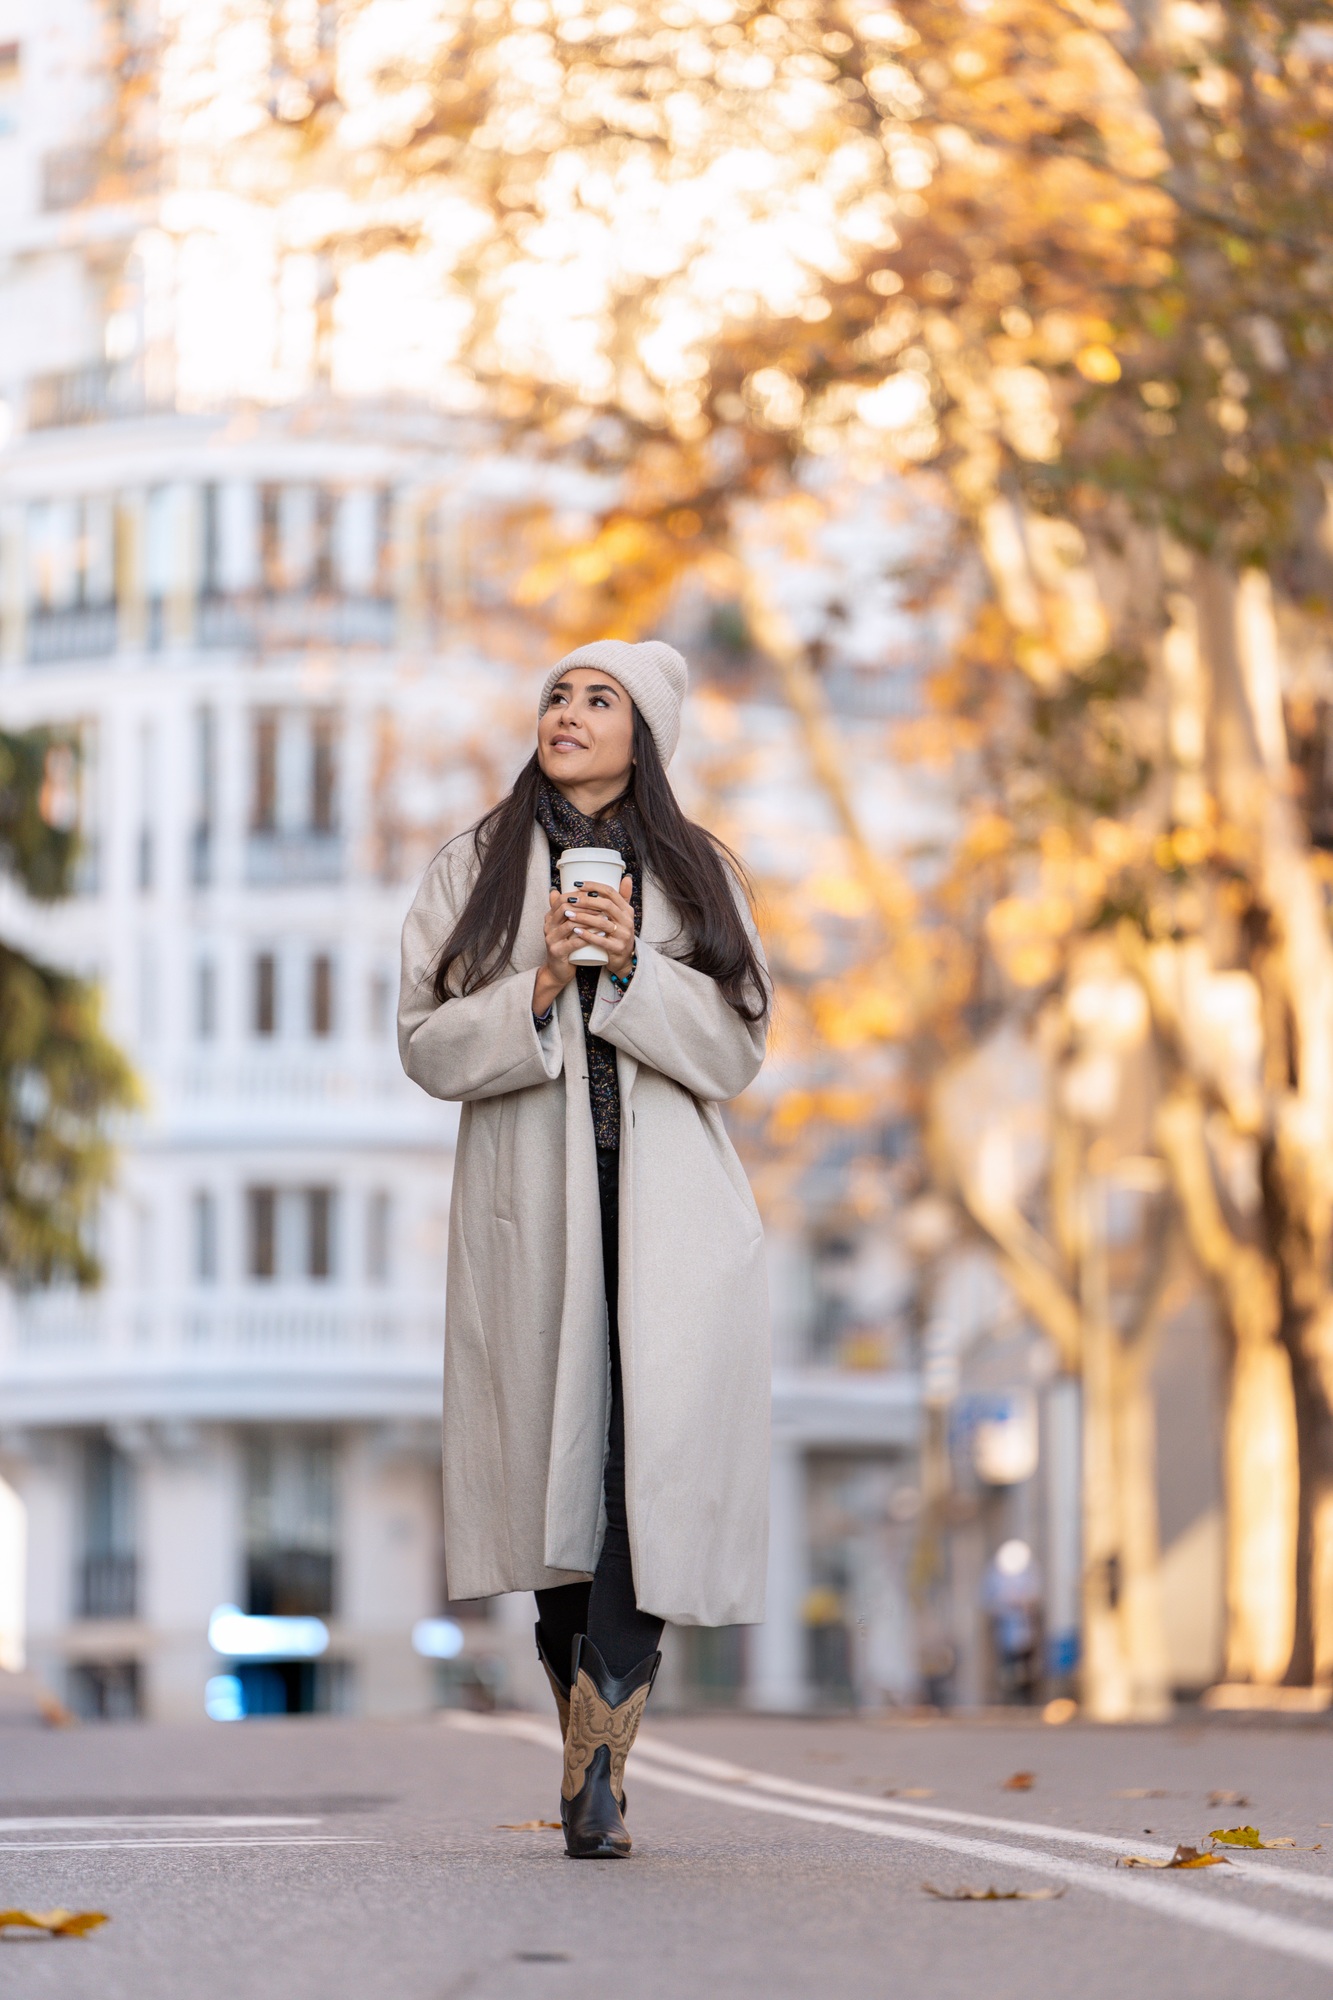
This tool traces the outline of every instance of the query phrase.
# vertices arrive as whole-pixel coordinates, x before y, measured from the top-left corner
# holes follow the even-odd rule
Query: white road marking
[[[776,1776],[695,1753],[641,1734],[632,1753],[635,1761],[642,1755],[697,1774],[771,1794],[930,1823],[969,1826],[1027,1838],[1051,1840],[1123,1855],[1142,1854],[1169,1860],[1175,1846],[1088,1832],[1080,1829],[888,1799],[879,1799]],[[1269,1864],[1242,1858],[1242,1851],[1231,1851],[1228,1862],[1236,1875],[1317,1900],[1333,1901],[1333,1876],[1304,1873],[1276,1862]]]
[[[45,1815],[20,1818],[0,1818],[0,1833],[38,1831],[48,1829],[84,1829],[126,1827],[172,1827],[193,1828],[315,1826],[321,1823],[320,1815],[202,1815],[180,1814],[117,1814],[108,1815],[65,1816]]]
[[[155,1837],[76,1841],[52,1841],[34,1842],[0,1841],[0,1856],[8,1854],[105,1850],[128,1851],[171,1848],[177,1849],[196,1848],[219,1849],[269,1847],[309,1847],[323,1845],[385,1845],[379,1840],[337,1836],[292,1836],[252,1837],[239,1835],[231,1838],[204,1839]]]
[[[870,1816],[863,1808],[855,1813],[766,1793],[758,1796],[755,1785],[733,1788],[679,1771],[658,1768],[646,1760],[638,1762],[634,1780],[740,1810],[832,1826],[1062,1880],[1117,1902],[1133,1904],[1157,1915],[1333,1969],[1333,1933],[1209,1895],[1200,1885],[1191,1887],[1097,1867],[1059,1855]],[[561,1746],[558,1731],[536,1720],[471,1716],[463,1726],[517,1737],[558,1752]],[[1053,1829],[1049,1837],[1065,1839],[1064,1829]]]

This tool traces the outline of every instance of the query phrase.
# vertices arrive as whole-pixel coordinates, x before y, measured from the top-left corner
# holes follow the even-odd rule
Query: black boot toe
[[[567,1855],[573,1858],[624,1858],[631,1852],[632,1842],[611,1785],[611,1755],[606,1745],[595,1750],[582,1787],[573,1799],[561,1803]]]

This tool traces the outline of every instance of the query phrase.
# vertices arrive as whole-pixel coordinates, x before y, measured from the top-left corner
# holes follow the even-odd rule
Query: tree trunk
[[[1272,1578],[1274,1630],[1258,1644],[1263,1658],[1250,1666],[1255,1678],[1309,1683],[1319,1659],[1333,1654],[1328,1580],[1333,1557],[1333,1449],[1329,1412],[1333,1383],[1328,1329],[1333,1318],[1333,1196],[1329,1152],[1333,1121],[1333,948],[1322,886],[1316,876],[1308,834],[1293,804],[1282,704],[1279,640],[1268,579],[1255,570],[1238,579],[1202,560],[1196,565],[1195,596],[1212,683],[1209,726],[1217,795],[1226,817],[1251,847],[1254,884],[1273,941],[1263,951],[1261,969],[1270,1004],[1266,1007],[1268,1107],[1264,1149],[1264,1212],[1268,1250],[1278,1278],[1283,1359],[1265,1356],[1261,1386],[1248,1389],[1239,1351],[1233,1400],[1243,1391],[1267,1398],[1267,1435],[1251,1444],[1267,1461],[1291,1518],[1292,1552],[1271,1548],[1269,1561],[1291,1571],[1290,1580]],[[1290,1471],[1276,1464],[1278,1450],[1289,1455]],[[1291,1658],[1275,1664],[1285,1638]]]
[[[1289,1339],[1299,1483],[1293,1642],[1285,1678],[1288,1684],[1305,1686],[1333,1680],[1333,1417],[1325,1375],[1311,1353],[1327,1343],[1327,1327],[1312,1329],[1298,1324],[1290,1329]]]
[[[1084,1621],[1082,1680],[1083,1703],[1091,1718],[1101,1721],[1128,1720],[1133,1710],[1131,1675],[1126,1655],[1123,1598],[1125,1571],[1121,1510],[1121,1467],[1118,1462],[1118,1340],[1111,1317],[1106,1265],[1105,1191],[1099,1178],[1084,1181],[1080,1258],[1080,1288],[1083,1310],[1083,1406]]]
[[[1198,1092],[1182,1081],[1163,1102],[1157,1117],[1157,1141],[1169,1168],[1191,1247],[1211,1286],[1228,1339],[1228,1369],[1223,1464],[1226,1530],[1226,1678],[1272,1683],[1281,1679],[1289,1653],[1294,1616],[1297,1485],[1295,1417],[1289,1359],[1279,1337],[1281,1315],[1277,1274],[1261,1250],[1232,1236],[1218,1199]]]
[[[1227,1680],[1274,1684],[1282,1680],[1291,1651],[1295,1617],[1298,1480],[1296,1419],[1288,1354],[1277,1340],[1239,1340],[1234,1345],[1229,1375],[1224,1444],[1224,1481],[1226,1528],[1226,1630],[1225,1673]]]
[[[1151,1379],[1152,1342],[1145,1333],[1131,1344],[1122,1340],[1118,1346],[1116,1429],[1122,1565],[1122,1652],[1128,1673],[1131,1710],[1137,1720],[1163,1720],[1171,1711],[1170,1680],[1165,1638],[1160,1561],[1160,1536],[1157,1490],[1156,1412]]]

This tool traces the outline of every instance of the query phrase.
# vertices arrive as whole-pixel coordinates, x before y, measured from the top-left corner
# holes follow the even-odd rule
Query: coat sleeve
[[[476,993],[438,1003],[431,986],[439,952],[466,900],[473,872],[456,841],[435,857],[404,923],[398,1029],[400,1055],[406,1074],[433,1096],[452,1101],[477,1100],[531,1087],[558,1078],[562,1067],[562,1045],[554,1017],[539,1031],[532,1015],[534,969],[507,974]]]
[[[730,1006],[712,978],[640,940],[635,973],[627,991],[619,996],[604,973],[589,1026],[591,1031],[641,1063],[673,1079],[698,1099],[722,1101],[737,1097],[754,1079],[763,1064],[767,1037],[767,1020],[747,1022]],[[747,904],[737,891],[746,928],[767,977],[762,947]]]

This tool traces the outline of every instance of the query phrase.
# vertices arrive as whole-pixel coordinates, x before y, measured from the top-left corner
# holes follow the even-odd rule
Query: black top
[[[631,895],[637,936],[642,924],[642,893],[641,874],[628,828],[619,811],[630,794],[626,793],[595,820],[581,813],[549,781],[543,780],[535,815],[549,842],[552,887],[559,889],[558,856],[569,847],[603,847],[618,850],[632,879]],[[588,1030],[601,968],[581,965],[575,971],[584,1026],[589,1068],[589,1095],[596,1147],[602,1152],[619,1149],[620,1108],[615,1047]]]

